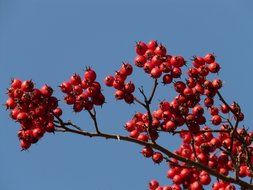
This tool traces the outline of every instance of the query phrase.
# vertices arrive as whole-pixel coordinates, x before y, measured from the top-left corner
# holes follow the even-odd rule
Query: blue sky
[[[253,22],[252,1],[218,0],[209,1],[197,0],[190,1],[178,0],[136,1],[130,0],[126,1],[106,0],[108,1],[66,0],[0,0],[0,100],[1,104],[5,102],[6,98],[5,92],[12,77],[17,77],[21,79],[33,79],[38,86],[49,84],[56,89],[56,96],[63,98],[57,86],[75,72],[82,74],[85,66],[92,66],[97,72],[100,81],[107,75],[118,69],[122,61],[134,61],[134,43],[139,40],[147,41],[151,39],[155,39],[167,46],[169,52],[182,55],[188,60],[193,55],[204,55],[209,52],[214,52],[222,67],[220,77],[226,82],[222,91],[229,101],[238,101],[242,107],[246,116],[245,125],[252,129],[251,113],[253,112],[252,89]],[[156,178],[163,184],[169,183],[165,176],[167,168],[165,164],[158,166],[153,164],[151,160],[144,159],[139,153],[141,149],[137,146],[129,143],[84,138],[79,136],[66,134],[47,135],[27,152],[20,151],[16,134],[19,126],[8,118],[8,112],[2,107],[0,111],[0,189],[7,190],[25,189],[30,190],[59,189],[63,190],[76,189],[108,190],[147,189],[147,184],[150,179]],[[104,88],[108,104],[98,111],[99,122],[104,131],[126,134],[122,127],[135,111],[142,111],[141,107],[125,105],[121,102],[115,102],[112,96],[113,89]],[[81,125],[86,126],[91,124],[86,113],[72,114],[70,107],[62,105],[65,111],[63,116],[65,120],[70,119]],[[151,81],[139,71],[131,79],[139,85],[143,84],[149,90]],[[173,150],[179,142],[175,138],[167,137],[162,144]],[[169,88],[165,91],[160,89],[155,99],[171,98]]]

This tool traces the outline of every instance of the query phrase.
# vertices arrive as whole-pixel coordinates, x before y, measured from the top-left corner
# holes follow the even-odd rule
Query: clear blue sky
[[[156,39],[166,45],[172,54],[181,54],[188,59],[193,55],[203,55],[208,52],[214,52],[222,66],[220,77],[226,82],[222,92],[230,101],[235,100],[241,104],[246,116],[245,124],[252,129],[252,118],[253,106],[252,93],[253,17],[252,8],[253,4],[251,0],[238,1],[234,0],[214,0],[210,1],[196,0],[191,1],[175,0],[149,0],[129,1],[109,0],[103,1],[91,0],[0,0],[0,103],[4,103],[6,99],[5,91],[9,84],[11,77],[17,77],[23,79],[33,79],[39,87],[45,83],[52,85],[56,90],[57,97],[63,98],[56,86],[76,72],[82,75],[82,71],[88,64],[98,71],[100,80],[118,68],[122,61],[133,61],[135,41]],[[68,190],[72,189],[112,190],[147,189],[147,182],[154,177],[164,184],[168,182],[166,175],[167,168],[165,164],[158,166],[153,164],[151,160],[144,159],[139,153],[140,147],[127,143],[84,138],[74,135],[59,134],[46,136],[28,151],[21,153],[16,135],[19,126],[8,118],[8,112],[1,106],[0,116],[0,190],[35,190],[55,189]],[[112,97],[112,89],[104,88],[104,92],[107,96],[107,103],[103,109],[98,111],[101,128],[105,131],[114,131],[119,133],[126,134],[122,126],[132,115],[136,111],[143,111],[139,106],[129,106],[122,103],[116,103]],[[69,107],[64,106],[64,119],[72,119],[83,126],[91,124],[86,114],[72,114]],[[178,142],[168,136],[163,142],[165,146],[174,149]],[[133,78],[139,84],[144,83],[149,88],[144,75],[135,74]],[[155,100],[159,97],[169,97],[170,92],[167,88],[166,94],[160,90]]]

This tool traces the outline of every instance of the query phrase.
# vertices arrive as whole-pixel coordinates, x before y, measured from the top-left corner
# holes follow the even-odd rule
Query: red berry
[[[169,132],[170,131],[174,131],[176,129],[176,125],[175,122],[174,122],[170,120],[167,122],[166,123],[166,124],[162,126],[162,129],[165,131]]]
[[[147,45],[148,49],[153,50],[154,51],[158,45],[157,41],[155,40],[151,40]]]
[[[105,85],[109,87],[113,86],[114,78],[113,76],[107,76],[104,80]]]
[[[185,61],[183,57],[181,56],[172,56],[172,58],[170,60],[171,65],[175,67],[182,67],[185,63]]]
[[[137,138],[137,140],[147,142],[149,138],[148,135],[144,134],[139,134]]]
[[[21,90],[25,92],[31,92],[33,90],[34,84],[31,80],[26,80],[28,81],[23,81],[21,85]]]
[[[174,183],[179,185],[180,184],[183,182],[183,178],[179,175],[175,175],[173,178],[173,181]]]
[[[16,106],[16,104],[13,98],[8,98],[6,102],[6,104],[5,104],[7,109],[14,109]]]
[[[180,78],[180,77],[182,73],[181,69],[177,67],[174,67],[171,72],[171,73],[174,79],[175,78]]]
[[[75,75],[72,75],[70,79],[70,83],[73,85],[77,85],[81,84],[82,80],[80,76],[77,74],[73,74]]]
[[[151,190],[155,190],[158,186],[159,188],[159,184],[157,180],[151,180],[149,183],[149,189]]]
[[[72,84],[69,82],[64,82],[58,87],[60,87],[62,92],[66,93],[70,93],[72,90]]]
[[[46,131],[50,133],[55,131],[55,129],[54,124],[50,122],[50,123],[47,124],[45,128]]]
[[[46,85],[42,86],[42,88],[40,90],[42,95],[46,97],[50,97],[53,93],[53,89],[49,86],[47,85]]]
[[[185,83],[181,81],[178,81],[174,83],[174,88],[176,92],[181,93],[183,92],[186,87],[186,84]]]
[[[125,102],[129,104],[132,104],[134,102],[134,98],[133,94],[127,93],[126,93],[124,97]]]
[[[190,186],[190,189],[188,190],[202,190],[203,189],[201,184],[197,181],[193,182]]]
[[[213,125],[218,125],[222,122],[222,118],[218,115],[214,115],[211,119]]]
[[[192,110],[192,114],[196,116],[199,116],[203,114],[204,112],[204,110],[202,106],[198,105],[196,105]]]
[[[103,94],[101,93],[100,93],[94,97],[92,102],[94,103],[92,104],[99,106],[99,105],[103,105],[105,102],[105,98]]]
[[[153,149],[150,147],[144,147],[142,150],[142,152],[143,156],[148,158],[152,156],[153,154]]]
[[[220,65],[216,62],[212,62],[214,63],[210,63],[208,66],[209,71],[212,73],[218,73],[220,69]]]
[[[166,48],[162,45],[159,45],[155,48],[154,53],[158,55],[165,56],[167,52]]]
[[[202,185],[209,185],[211,181],[210,175],[209,174],[205,172],[203,174],[202,171],[199,177],[199,180]]]
[[[204,57],[205,62],[209,64],[214,62],[215,60],[215,56],[213,54],[209,53]]]
[[[209,111],[212,116],[220,114],[219,113],[219,109],[216,107],[213,106],[209,108]]]
[[[137,55],[134,61],[136,66],[139,67],[143,67],[146,61],[146,60],[145,56],[141,55]]]
[[[155,66],[160,66],[161,65],[163,61],[161,56],[159,55],[154,55],[151,60],[151,61],[154,65]]]
[[[199,68],[199,67],[204,65],[205,63],[205,62],[204,58],[200,57],[194,57],[194,59],[192,63],[194,67]]]
[[[156,79],[160,77],[162,73],[161,69],[157,66],[155,67],[151,70],[151,77],[156,78]]]
[[[128,93],[133,93],[135,90],[135,85],[131,82],[127,83],[126,83],[124,87],[124,91]]]
[[[167,74],[163,76],[163,84],[170,84],[171,83],[173,79],[171,75],[169,74]]]
[[[152,157],[152,160],[156,163],[161,163],[163,160],[163,155],[159,152],[155,152]]]
[[[144,55],[147,49],[149,48],[147,46],[144,42],[140,41],[136,44],[135,49],[135,50],[138,55]]]
[[[136,138],[140,135],[139,134],[138,130],[134,129],[136,130],[131,131],[129,136],[132,138]]]
[[[31,145],[31,143],[25,140],[20,140],[20,146],[22,149],[23,150],[27,150]]]
[[[84,75],[84,79],[90,82],[94,82],[96,78],[96,72],[90,68],[89,68],[85,71]]]
[[[124,81],[122,80],[116,79],[115,81],[114,79],[113,86],[115,89],[120,90],[124,88]]]
[[[13,89],[17,89],[21,88],[22,82],[21,80],[17,79],[12,79],[11,86]]]
[[[75,96],[74,96],[70,94],[67,95],[67,97],[66,95],[64,99],[66,103],[70,105],[75,103],[76,99]]]
[[[22,121],[26,121],[28,118],[29,117],[27,113],[23,112],[20,112],[17,116],[17,120]]]
[[[214,101],[212,98],[208,97],[204,100],[204,103],[206,107],[211,107],[213,105]]]
[[[61,108],[57,108],[53,110],[53,113],[58,116],[61,116],[62,114],[62,109]]]
[[[212,83],[213,87],[216,89],[220,89],[222,86],[222,81],[219,79],[214,79]]]
[[[221,108],[221,112],[225,114],[229,112],[230,111],[228,106],[224,104],[222,106],[221,104],[220,110]]]
[[[123,63],[123,64],[119,72],[120,72],[120,74],[125,76],[130,75],[132,74],[133,70],[132,64],[131,66],[129,63]]]
[[[125,92],[121,90],[116,90],[114,95],[117,100],[120,100],[124,98],[125,94]]]
[[[44,132],[40,127],[36,127],[38,128],[34,128],[32,131],[32,134],[34,138],[39,139],[43,136]]]

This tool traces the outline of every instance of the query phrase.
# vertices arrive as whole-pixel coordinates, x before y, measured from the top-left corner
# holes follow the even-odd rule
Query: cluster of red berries
[[[199,182],[196,181],[192,183],[188,189],[191,190],[203,190],[203,188],[201,184],[199,183],[210,183],[211,179],[209,175],[209,174],[204,171],[201,171],[199,177]],[[166,185],[167,186],[160,186],[158,181],[156,180],[151,180],[149,183],[149,189],[152,190],[181,190],[183,189],[179,186],[181,185],[174,184],[170,186]],[[179,171],[180,170],[176,169],[172,172],[176,172],[180,174],[175,174],[173,179],[177,181],[180,181],[183,177],[192,176],[197,176],[194,171],[193,173],[188,170],[189,169],[183,168]],[[222,181],[221,181],[214,183],[214,185],[212,187],[213,190],[236,190],[236,187],[233,185],[229,183]],[[193,170],[196,171],[196,169]]]
[[[131,64],[127,63],[123,63],[121,67],[118,71],[116,71],[114,76],[107,76],[104,80],[105,85],[109,87],[114,87],[116,91],[115,92],[115,98],[118,100],[122,100],[124,99],[126,103],[130,104],[134,102],[134,98],[133,93],[135,90],[135,85],[131,81],[126,83],[125,80],[126,82],[127,77],[131,75],[133,71],[133,68]]]
[[[10,117],[14,120],[20,123],[21,127],[18,133],[18,136],[20,140],[20,145],[23,150],[28,149],[31,145],[35,143],[43,136],[45,132],[54,132],[54,114],[59,116],[62,114],[62,110],[58,106],[58,101],[53,95],[53,90],[50,86],[46,85],[42,86],[40,90],[34,87],[34,83],[30,80],[22,81],[18,79],[13,79],[11,85],[11,86],[8,90],[8,94],[9,98],[6,102],[7,109],[10,109]]]
[[[141,68],[153,78],[157,78],[161,77],[164,72],[163,81],[164,84],[169,84],[172,82],[173,78],[180,78],[180,77],[182,73],[181,67],[185,65],[186,62],[182,56],[172,56],[167,54],[167,52],[166,47],[161,44],[158,44],[157,41],[151,40],[151,41],[147,43],[147,44],[141,41],[139,41],[136,45],[135,50],[137,54],[137,55],[134,62],[136,66]]]
[[[173,184],[172,186],[165,185],[167,186],[161,186],[157,180],[151,180],[149,183],[149,189],[152,190],[181,190],[181,187],[177,185]]]
[[[137,57],[135,59],[135,65],[144,69],[151,77],[156,79],[160,77],[165,73],[162,79],[164,84],[169,84],[173,82],[174,91],[179,94],[170,102],[165,100],[159,103],[159,108],[151,113],[151,119],[147,113],[136,113],[132,119],[126,123],[125,128],[129,133],[129,136],[138,140],[147,142],[157,140],[160,131],[173,133],[177,128],[185,126],[187,128],[179,132],[184,144],[174,152],[183,157],[199,162],[212,168],[216,168],[220,174],[226,175],[235,168],[235,165],[226,153],[222,151],[218,154],[216,150],[223,148],[228,151],[232,145],[231,134],[228,132],[221,132],[230,128],[226,125],[221,125],[223,121],[224,116],[230,112],[236,113],[235,120],[242,121],[244,116],[240,109],[239,105],[235,103],[229,106],[223,103],[220,107],[214,106],[214,99],[222,85],[222,81],[218,79],[209,80],[207,77],[213,73],[218,73],[220,70],[220,66],[216,61],[214,55],[210,53],[202,57],[198,56],[194,56],[192,60],[192,66],[188,68],[186,81],[176,80],[182,75],[181,68],[186,62],[182,56],[175,56],[167,55],[166,49],[163,45],[159,45],[153,40],[148,43],[138,42],[136,48]],[[202,190],[204,185],[210,184],[211,180],[210,175],[206,172],[189,167],[185,164],[174,160],[177,165],[171,165],[167,175],[168,178],[172,179],[173,186],[167,186],[161,187],[158,183],[153,181],[150,185],[150,190],[167,189],[181,189],[181,185],[192,190]],[[251,146],[253,139],[253,133],[242,133],[242,129],[237,129],[237,135],[246,140],[244,144],[237,139],[233,139],[232,153],[235,157],[241,155],[241,160],[245,160],[245,153],[242,146]],[[142,150],[143,157],[152,158],[154,163],[159,163],[163,161],[164,157],[160,152],[154,152],[151,147],[146,146]],[[252,177],[252,172],[246,162],[241,161],[239,168],[239,177]],[[211,129],[205,125],[208,120],[205,111],[206,109],[210,115],[210,120],[212,125],[219,126],[221,131],[218,136],[214,136]],[[225,189],[234,188],[231,184],[221,182],[217,183]],[[218,185],[214,185],[213,189],[217,189]],[[253,154],[251,161],[253,165]],[[194,141],[194,148],[192,144]]]
[[[96,81],[96,72],[90,68],[87,68],[85,72],[84,73],[84,78],[82,79],[80,75],[76,74],[75,74],[71,76],[69,81],[63,82],[60,86],[62,92],[66,94],[64,98],[65,102],[70,105],[73,105],[73,109],[75,112],[79,112],[83,110],[83,109],[87,110],[91,110],[95,104],[97,106],[102,106],[105,102],[105,98],[101,91],[101,87],[100,83]]]

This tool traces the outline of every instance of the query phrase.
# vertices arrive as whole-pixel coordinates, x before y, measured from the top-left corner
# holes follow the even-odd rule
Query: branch
[[[98,133],[92,133],[81,130],[72,129],[65,126],[61,119],[57,118],[58,119],[64,131],[56,131],[59,132],[66,132],[78,134],[83,136],[94,137],[99,137],[107,139],[114,139],[120,141],[120,140],[130,142],[144,146],[148,146],[161,152],[167,156],[171,158],[173,158],[192,166],[194,166],[202,170],[204,170],[210,174],[224,181],[236,184],[246,188],[253,189],[253,185],[249,184],[246,182],[239,179],[235,179],[231,177],[220,174],[216,171],[203,164],[199,163],[175,154],[161,146],[157,144],[141,141],[127,136],[123,136],[114,134]]]
[[[154,82],[154,84],[152,92],[149,99],[148,98],[148,103],[151,104],[153,98],[157,87],[158,85],[157,79],[155,79]]]
[[[92,113],[89,109],[88,112],[92,119],[94,123],[94,124],[97,134],[100,134],[101,132],[99,130],[97,121],[96,116],[96,111],[94,107],[93,110],[94,113]]]

